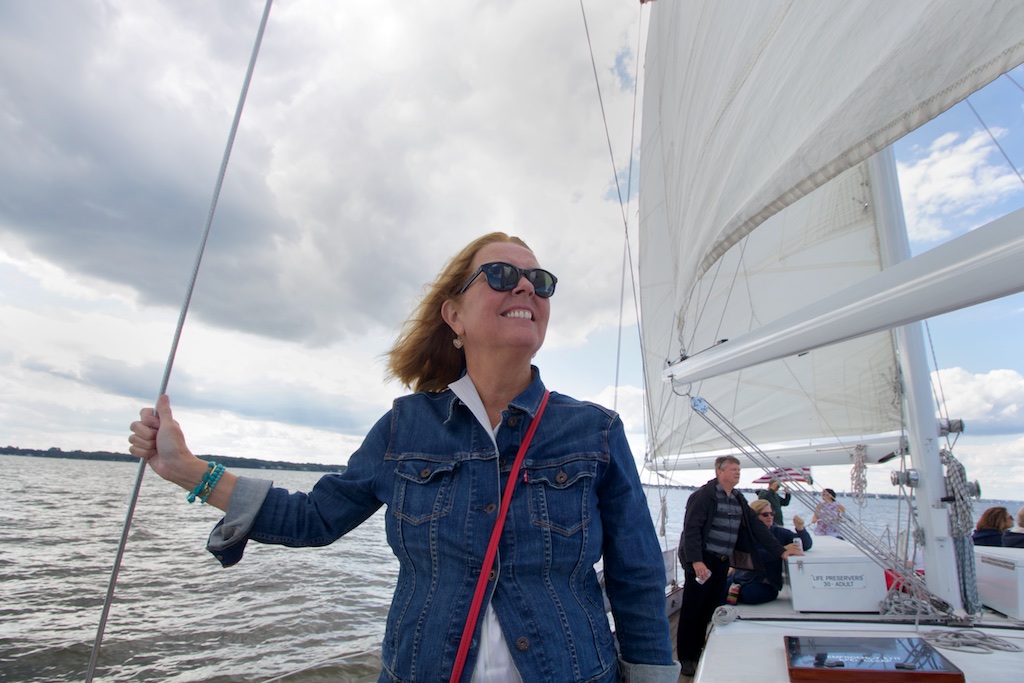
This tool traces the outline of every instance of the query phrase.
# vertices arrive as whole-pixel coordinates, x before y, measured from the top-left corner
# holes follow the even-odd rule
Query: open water
[[[307,683],[375,680],[379,670],[378,650],[398,566],[385,541],[382,511],[333,546],[315,549],[291,549],[250,544],[240,565],[224,570],[204,548],[206,536],[221,514],[215,509],[185,502],[185,492],[149,472],[145,475],[108,620],[94,681],[108,683],[117,681]],[[0,682],[55,683],[84,681],[137,468],[136,464],[0,455]],[[674,546],[678,541],[688,489],[648,490],[652,514],[657,519],[663,492],[667,514],[665,545]],[[881,535],[898,510],[895,499],[871,499],[859,513],[848,500],[841,501],[872,530]],[[291,490],[309,490],[321,473],[259,470],[247,474],[266,477]],[[787,523],[795,512],[809,521],[810,513],[795,502],[785,510]],[[976,516],[994,501],[976,501]],[[1007,504],[1014,513],[1020,503]]]

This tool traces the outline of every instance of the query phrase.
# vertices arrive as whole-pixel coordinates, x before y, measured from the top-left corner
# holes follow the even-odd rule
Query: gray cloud
[[[332,432],[345,433],[366,431],[379,416],[379,411],[353,412],[341,395],[325,393],[305,386],[300,388],[257,375],[243,385],[216,384],[215,388],[200,381],[186,370],[175,367],[168,387],[176,408],[225,411],[256,420],[270,420],[294,425],[314,427]],[[83,358],[81,370],[72,372],[38,361],[22,364],[27,369],[61,379],[70,380],[96,391],[137,400],[143,405],[154,403],[164,367],[154,363],[135,365],[100,357]]]
[[[380,12],[366,27],[358,23],[368,17],[301,16],[299,8],[275,7],[236,141],[190,313],[213,325],[319,346],[373,329],[395,329],[421,289],[460,244],[490,228],[532,233],[535,249],[563,254],[566,196],[557,187],[574,178],[593,195],[608,187],[611,173],[595,116],[598,108],[586,53],[556,34],[583,36],[578,14],[557,10],[542,25],[512,9],[480,14],[473,25],[445,20],[435,11],[417,10],[425,21],[445,28],[405,33],[400,51],[387,42],[396,19]],[[0,159],[0,226],[20,234],[34,251],[69,269],[131,286],[148,305],[179,306],[192,267],[259,15],[254,3],[39,3],[0,6],[0,83],[0,143],[10,152]],[[608,94],[630,104],[618,87],[631,51],[625,36],[616,36],[607,59]],[[597,282],[570,295],[588,314],[614,300],[614,283]],[[563,258],[559,270],[568,286],[572,269],[589,270],[588,264]],[[572,231],[592,229],[586,215]],[[524,29],[514,40],[505,21]],[[613,220],[608,237],[618,239]]]

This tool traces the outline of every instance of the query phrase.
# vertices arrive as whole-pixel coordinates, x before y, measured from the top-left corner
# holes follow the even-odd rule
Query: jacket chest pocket
[[[529,504],[532,523],[562,535],[569,536],[578,533],[590,522],[593,506],[590,500],[597,469],[597,461],[582,459],[558,465],[541,467],[528,467],[526,473],[529,491]]]
[[[404,521],[416,525],[445,516],[451,511],[452,506],[455,474],[457,462],[438,462],[422,460],[402,460],[397,463],[393,507],[394,515]]]

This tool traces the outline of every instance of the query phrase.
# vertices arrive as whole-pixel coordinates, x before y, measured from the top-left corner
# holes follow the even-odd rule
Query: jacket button
[[[421,478],[425,479],[429,477],[431,473],[431,468],[427,467],[422,470],[421,469],[420,476]]]
[[[507,423],[509,427],[515,427],[518,423],[518,417],[514,416],[512,416],[508,419]]]
[[[494,581],[496,578],[496,570],[492,569],[489,574],[489,581]]]
[[[563,471],[559,471],[555,477],[556,483],[561,484],[566,483],[568,479],[568,475]]]
[[[485,511],[486,513],[490,514],[494,512],[497,506],[493,503],[490,504],[485,507]]]
[[[524,652],[528,650],[530,646],[529,638],[524,637],[519,637],[516,641],[515,645],[518,651]]]

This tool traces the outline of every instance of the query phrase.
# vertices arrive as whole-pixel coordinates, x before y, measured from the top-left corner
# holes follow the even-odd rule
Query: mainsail
[[[807,199],[770,219],[736,248],[727,252],[665,319],[659,320],[650,306],[643,308],[647,347],[648,390],[658,412],[652,413],[658,452],[680,456],[659,464],[664,467],[708,466],[700,453],[714,454],[730,445],[675,394],[682,388],[667,383],[660,377],[667,361],[721,344],[728,345],[734,338],[881,271],[880,251],[872,212],[864,209],[870,197],[865,167],[858,165]],[[896,389],[897,365],[891,334],[882,332],[709,380],[691,388],[743,429],[744,434],[762,446],[787,444],[787,464],[802,461],[789,442],[800,440],[817,446],[810,452],[812,464],[846,464],[850,459],[840,451],[822,451],[821,440],[853,439],[860,443],[869,436],[890,435],[873,459],[886,456],[899,446],[900,408]],[[648,261],[642,275],[649,275],[652,267]],[[813,288],[806,285],[808,277],[818,282]]]
[[[694,388],[664,381],[664,370],[679,360],[733,340],[879,275],[883,268],[867,161],[882,149],[1024,60],[1024,4],[1005,1],[974,3],[938,1],[832,3],[785,1],[749,3],[676,1],[652,3],[646,62],[640,200],[640,273],[645,372],[649,407],[649,456],[668,464],[702,463],[700,455],[717,452],[729,445],[691,413],[679,394],[687,389],[706,398],[758,444],[815,445],[827,440],[857,444],[889,437],[879,456],[899,447],[900,409],[896,387],[899,373],[891,332],[884,331],[706,379]]]

